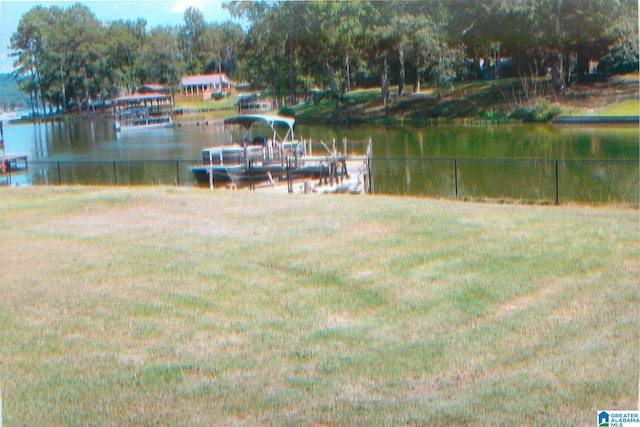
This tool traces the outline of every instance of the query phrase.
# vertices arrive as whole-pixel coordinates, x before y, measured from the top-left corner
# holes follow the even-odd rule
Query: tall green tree
[[[156,27],[148,32],[145,39],[146,40],[140,51],[138,60],[136,61],[135,73],[137,79],[141,84],[156,83],[164,84],[177,91],[180,83],[181,77],[185,72],[184,63],[181,61],[176,49],[177,33],[176,29],[169,27]]]
[[[111,23],[106,31],[109,42],[106,47],[106,53],[103,65],[103,72],[110,86],[109,91],[113,88],[123,88],[130,93],[141,83],[136,73],[136,69],[140,61],[140,56],[147,42],[147,34],[146,28],[147,22],[143,19],[139,19],[134,22],[120,20]]]
[[[39,100],[42,100],[42,108],[44,112],[44,104],[43,91],[41,85],[41,62],[46,51],[45,42],[45,37],[46,29],[51,25],[52,21],[49,10],[41,6],[37,6],[22,16],[18,24],[17,31],[11,36],[10,43],[10,47],[13,52],[12,56],[15,58],[14,65],[14,75],[23,77],[21,80],[21,89],[29,93],[32,99],[32,108],[37,108]]]
[[[207,24],[205,23],[203,13],[195,7],[188,7],[184,13],[184,24],[179,27],[178,36],[178,47],[186,66],[186,72],[189,74],[199,74],[203,72],[205,67],[205,62],[207,54],[205,50],[205,39],[207,28]]]
[[[236,70],[239,51],[244,39],[244,33],[240,25],[229,22],[225,22],[220,24],[216,23],[209,24],[205,36],[205,50],[206,54],[204,72],[207,73],[224,73],[231,77],[233,77]]]
[[[406,81],[414,80],[413,89],[418,92],[423,82],[431,82],[436,89],[451,80],[472,77],[501,76],[500,57],[509,57],[520,75],[537,85],[548,72],[554,87],[563,88],[570,72],[580,76],[588,72],[588,60],[600,60],[601,70],[608,72],[638,71],[638,5],[636,0],[561,0],[387,1],[270,1],[232,1],[224,5],[234,17],[242,20],[245,29],[236,23],[207,23],[199,9],[190,8],[185,11],[183,25],[148,29],[144,20],[101,23],[86,5],[76,4],[66,8],[37,6],[22,16],[11,39],[16,75],[38,109],[67,108],[73,102],[84,108],[100,97],[122,91],[130,91],[142,83],[163,83],[177,88],[183,73],[226,72],[231,78],[247,80],[295,103],[301,91],[307,93],[313,85],[330,89],[339,108],[341,92],[363,84],[379,84],[383,90],[383,99],[388,100],[389,85],[396,82],[403,93]],[[535,97],[539,92],[524,88]]]
[[[255,2],[233,1],[228,7],[233,16],[243,19],[251,25],[246,35],[242,51],[242,59],[244,63],[244,69],[249,78],[255,86],[268,88],[274,91],[280,100],[287,91],[286,86],[287,61],[286,57],[287,35],[287,15],[283,6],[278,2]]]
[[[635,0],[622,0],[618,2],[619,4],[619,10],[617,14],[617,18],[611,24],[607,31],[607,35],[612,41],[600,62],[600,70],[607,73],[626,73],[638,71],[640,49],[639,44],[640,40],[638,36],[638,2]]]

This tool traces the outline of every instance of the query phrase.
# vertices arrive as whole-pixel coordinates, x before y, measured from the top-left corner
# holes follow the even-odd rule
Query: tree
[[[207,23],[199,9],[190,8],[185,11],[183,26],[147,29],[145,20],[118,21],[103,26],[86,6],[76,4],[65,8],[36,6],[21,17],[17,30],[11,37],[12,54],[22,89],[30,94],[35,109],[68,108],[74,101],[82,108],[91,106],[94,100],[120,90],[131,91],[142,83],[162,83],[177,87],[183,73],[223,72],[230,76],[250,81],[258,87],[273,91],[281,99],[296,102],[301,89],[307,94],[312,86],[329,87],[339,109],[343,94],[356,86],[380,85],[386,103],[390,84],[397,83],[401,94],[405,91],[406,81],[413,81],[414,91],[419,91],[423,81],[431,82],[438,92],[442,83],[469,77],[501,77],[500,58],[509,56],[523,83],[523,90],[532,100],[542,95],[551,87],[563,89],[570,73],[579,77],[588,72],[587,61],[600,59],[600,70],[607,72],[636,71],[638,66],[637,0],[551,0],[399,1],[271,1],[232,1],[224,5],[235,18],[241,18],[249,24],[247,32],[235,23]]]
[[[599,68],[602,72],[609,73],[622,73],[637,72],[638,70],[640,48],[639,48],[638,25],[637,19],[638,15],[638,2],[635,0],[621,0],[619,6],[619,10],[617,14],[617,18],[607,30],[607,34],[613,41],[607,48],[606,52],[601,59]]]
[[[10,41],[10,47],[14,53],[11,55],[16,59],[14,63],[14,75],[25,77],[22,81],[21,87],[25,91],[29,93],[32,98],[32,108],[37,109],[39,96],[42,101],[43,112],[45,107],[41,85],[40,70],[40,63],[45,51],[45,37],[43,32],[51,23],[50,15],[48,10],[40,6],[36,6],[28,12],[22,16],[18,24],[17,32],[12,35]]]
[[[159,83],[177,89],[180,83],[181,77],[184,72],[184,65],[180,60],[176,47],[177,33],[175,29],[168,27],[156,27],[147,33],[146,40],[140,51],[138,60],[136,63],[135,73],[138,80],[141,84],[150,83]]]
[[[409,14],[396,17],[392,26],[400,30],[400,41],[403,54],[405,49],[413,62],[414,72],[414,81],[413,90],[415,94],[421,90],[421,77],[426,71],[433,61],[432,56],[437,52],[437,47],[441,45],[439,41],[439,36],[436,31],[436,27],[429,16],[421,14]]]
[[[209,24],[208,28],[205,34],[205,51],[209,53],[205,62],[205,73],[215,72],[220,73],[224,73],[229,76],[233,76],[237,66],[237,60],[238,52],[244,38],[244,33],[240,25],[229,22],[219,24]]]
[[[60,31],[63,35],[67,51],[66,57],[70,65],[69,83],[73,90],[74,97],[80,109],[83,110],[83,104],[90,108],[95,95],[99,93],[100,88],[97,84],[99,80],[100,60],[104,54],[104,44],[103,29],[99,22],[88,7],[80,4],[75,4],[65,10],[63,18],[64,31]]]
[[[188,7],[184,13],[184,25],[180,26],[178,33],[178,45],[182,58],[186,65],[186,72],[189,74],[198,74],[203,72],[205,67],[205,34],[207,29],[202,12],[193,7]]]
[[[139,63],[141,53],[145,46],[147,37],[146,32],[146,28],[147,22],[141,18],[134,22],[130,21],[116,21],[111,23],[107,31],[107,37],[110,42],[106,48],[106,55],[103,67],[103,72],[108,79],[111,86],[118,88],[126,88],[127,92],[131,93],[141,82],[136,72],[136,67]]]

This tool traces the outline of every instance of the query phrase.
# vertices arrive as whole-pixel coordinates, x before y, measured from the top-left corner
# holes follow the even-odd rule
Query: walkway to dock
[[[343,170],[338,164],[333,168],[329,168],[332,172],[326,176],[316,177],[309,177],[278,181],[274,180],[254,186],[253,190],[275,193],[314,194],[365,194],[369,192],[370,186],[370,160],[365,156],[360,157],[352,157],[342,162],[346,170]]]

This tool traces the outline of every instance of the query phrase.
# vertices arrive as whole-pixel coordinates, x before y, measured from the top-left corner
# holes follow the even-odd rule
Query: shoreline
[[[640,116],[637,115],[633,116],[601,116],[579,115],[559,115],[551,121],[554,123],[606,123],[621,124],[640,123]]]

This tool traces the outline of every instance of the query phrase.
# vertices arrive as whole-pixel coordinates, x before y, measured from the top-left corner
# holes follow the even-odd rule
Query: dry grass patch
[[[33,188],[0,189],[1,275],[0,342],[3,413],[8,425],[416,425],[438,424],[471,425],[501,424],[505,415],[515,424],[589,424],[599,409],[632,409],[637,403],[639,237],[637,211],[613,208],[513,206],[388,197],[312,197],[164,188]]]

